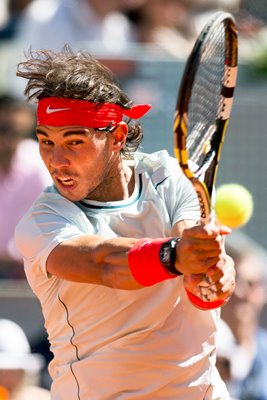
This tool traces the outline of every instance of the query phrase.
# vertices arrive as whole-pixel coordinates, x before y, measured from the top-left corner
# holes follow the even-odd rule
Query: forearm
[[[120,289],[131,290],[153,285],[167,279],[172,279],[181,274],[188,276],[199,273],[205,273],[209,267],[216,265],[220,260],[221,244],[216,241],[217,233],[216,229],[209,232],[209,228],[201,227],[191,227],[194,223],[184,221],[177,225],[177,231],[182,237],[177,247],[178,260],[174,267],[178,266],[176,275],[175,268],[169,269],[161,257],[162,246],[166,245],[168,238],[154,239],[117,238],[107,239],[98,236],[84,235],[62,242],[49,255],[46,266],[48,273],[70,281],[89,283]],[[195,293],[198,288],[196,284],[191,292]],[[205,251],[199,255],[200,250],[204,246]],[[207,258],[210,265],[206,263]]]
[[[71,281],[88,283],[129,290],[135,289],[146,286],[147,282],[137,280],[134,272],[142,263],[146,264],[143,270],[143,274],[151,274],[152,280],[151,284],[158,283],[152,279],[155,272],[155,266],[158,265],[164,271],[164,267],[160,265],[158,252],[156,251],[152,262],[147,262],[147,255],[139,253],[137,258],[130,268],[129,263],[129,251],[141,240],[134,238],[126,238],[119,237],[108,239],[99,236],[87,235],[83,235],[64,241],[54,248],[48,257],[46,265],[47,272],[55,276]],[[184,221],[178,226],[187,226],[189,225]],[[151,271],[147,271],[150,267]]]
[[[57,246],[49,255],[46,266],[48,273],[70,281],[81,282],[102,285],[115,288],[131,290],[142,287],[134,279],[128,267],[128,252],[138,240],[133,238],[119,238],[107,239],[97,236],[90,236],[84,235],[65,241]]]

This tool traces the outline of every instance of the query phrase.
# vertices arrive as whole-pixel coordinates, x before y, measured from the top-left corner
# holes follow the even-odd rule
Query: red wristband
[[[161,263],[160,260],[159,255],[162,244],[171,239],[169,238],[159,239],[143,239],[136,243],[136,245],[129,251],[128,256],[128,261],[131,272],[136,281],[143,286],[151,286],[162,281],[175,278],[178,276],[168,272]]]
[[[185,288],[188,298],[192,304],[202,309],[209,310],[221,307],[221,306],[227,302],[227,299],[219,299],[215,301],[209,301],[211,302],[201,300],[201,299],[190,292],[186,289]]]

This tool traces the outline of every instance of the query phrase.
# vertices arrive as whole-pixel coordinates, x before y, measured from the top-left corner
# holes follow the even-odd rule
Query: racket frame
[[[198,196],[201,212],[201,217],[205,218],[211,214],[211,197],[216,178],[223,143],[231,111],[233,100],[233,96],[237,78],[238,50],[238,46],[237,31],[234,19],[230,13],[218,12],[204,27],[196,41],[192,51],[186,63],[183,75],[177,100],[173,129],[174,133],[174,154],[178,161],[183,172],[192,183]],[[223,22],[225,29],[225,68],[224,79],[221,94],[222,108],[212,128],[216,130],[217,134],[213,138],[210,144],[211,150],[207,152],[203,162],[194,173],[189,166],[190,161],[186,145],[188,130],[188,108],[197,68],[200,58],[200,52],[201,48],[206,41],[214,28]],[[199,175],[203,175],[203,180]]]

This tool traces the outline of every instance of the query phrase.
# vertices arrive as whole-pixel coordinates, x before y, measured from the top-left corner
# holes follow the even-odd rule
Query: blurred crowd
[[[31,351],[29,342],[22,328],[14,321],[6,319],[0,319],[0,400],[50,400],[49,390],[41,387],[39,383],[40,379],[40,371],[42,370],[45,360],[41,354],[33,354]]]
[[[182,59],[188,55],[197,36],[208,17],[218,10],[226,10],[235,16],[239,31],[241,57],[254,58],[256,53],[267,49],[267,0],[74,0],[0,0],[0,48],[1,58],[0,75],[5,84],[0,87],[0,227],[0,279],[25,279],[22,262],[14,244],[13,235],[15,225],[42,189],[50,183],[50,178],[44,169],[36,150],[37,144],[34,138],[35,111],[22,100],[23,88],[15,79],[15,69],[10,68],[8,57],[11,48],[13,64],[17,64],[24,51],[45,48],[60,50],[67,42],[73,49],[84,48],[105,59],[111,69],[120,76],[131,73],[131,66],[122,55],[132,54],[141,46],[148,52],[161,52]],[[267,258],[264,251],[249,239],[239,234],[230,236],[227,244],[229,253],[235,260],[237,271],[237,289],[230,301],[222,309],[223,320],[218,337],[218,366],[235,400],[267,400],[267,333],[261,323],[261,316],[266,303],[266,268]],[[30,344],[21,328],[14,321],[0,320],[0,400],[47,399],[50,381],[47,377],[47,364],[51,358],[45,332],[40,332],[39,340]],[[35,367],[39,381],[34,385],[25,380],[27,367],[20,362],[22,357]],[[6,61],[7,71],[1,71]],[[44,390],[37,393],[38,386]],[[16,343],[18,349],[9,343]],[[115,63],[116,57],[122,61]]]
[[[0,55],[2,62],[0,69],[0,91],[2,86],[19,96],[23,90],[23,83],[15,77],[15,64],[29,48],[33,49],[49,48],[53,50],[60,50],[67,42],[74,50],[87,49],[95,56],[101,58],[116,74],[124,76],[132,71],[131,65],[124,59],[133,56],[137,52],[144,51],[148,54],[164,54],[184,60],[189,53],[198,34],[210,15],[216,11],[221,10],[232,13],[236,19],[239,32],[239,53],[241,58],[253,61],[267,53],[267,4],[265,0],[111,0],[0,0]],[[3,82],[3,74],[7,75]]]
[[[103,44],[103,49],[116,53],[124,52],[132,44],[155,44],[178,57],[184,57],[187,53],[208,16],[218,10],[230,11],[236,18],[241,38],[249,38],[261,41],[266,39],[267,6],[265,0],[120,0],[2,0],[0,6],[0,40],[18,40],[23,48],[48,48],[61,49],[66,42],[74,47],[79,46],[83,43],[95,42],[98,46]]]
[[[226,249],[228,253],[233,259],[235,263],[236,273],[236,290],[228,302],[222,309],[221,315],[222,319],[218,335],[217,365],[228,387],[233,399],[238,400],[267,400],[267,330],[261,319],[267,303],[267,274],[266,270],[267,260],[267,251],[260,246],[250,238],[243,233],[236,231],[231,234],[227,239],[226,244]]]

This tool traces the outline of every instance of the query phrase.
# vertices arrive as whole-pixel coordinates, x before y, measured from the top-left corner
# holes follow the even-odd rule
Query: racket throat
[[[193,185],[197,195],[199,203],[200,208],[201,218],[206,218],[210,215],[211,211],[211,201],[209,192],[206,186],[203,182],[201,182],[196,178],[191,178],[191,181]]]

